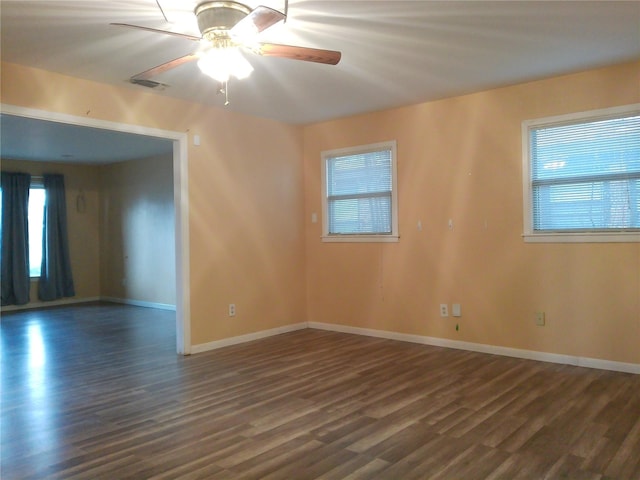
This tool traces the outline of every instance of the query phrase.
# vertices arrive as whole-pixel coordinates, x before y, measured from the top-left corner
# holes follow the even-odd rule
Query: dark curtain
[[[2,172],[1,176],[2,198],[2,215],[0,235],[1,239],[0,259],[1,279],[1,305],[22,305],[30,302],[29,250],[28,233],[28,205],[31,176],[25,173]]]
[[[43,178],[46,197],[43,230],[43,241],[41,274],[38,287],[38,298],[43,301],[48,301],[75,295],[74,285],[72,277],[68,243],[65,190],[63,175],[55,174],[45,174]]]

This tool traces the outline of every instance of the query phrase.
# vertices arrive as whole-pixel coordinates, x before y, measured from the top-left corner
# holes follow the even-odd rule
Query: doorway
[[[118,132],[170,140],[173,145],[173,173],[175,225],[175,266],[176,310],[176,351],[180,354],[187,355],[191,353],[189,297],[189,257],[188,216],[187,133],[164,130],[70,115],[47,111],[7,105],[1,105],[2,113],[16,116],[65,124],[104,130],[108,132]]]

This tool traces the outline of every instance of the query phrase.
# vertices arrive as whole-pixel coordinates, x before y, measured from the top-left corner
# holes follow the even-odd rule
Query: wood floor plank
[[[293,439],[265,452],[252,456],[244,461],[233,466],[230,470],[240,478],[257,480],[280,470],[289,464],[292,458],[298,458],[305,457],[315,450],[325,445],[323,443],[307,436],[301,436]]]
[[[205,479],[209,480],[416,479],[595,479],[638,480],[640,476],[640,376],[531,361],[332,332],[306,329],[186,357],[175,354],[175,312],[102,303],[3,314],[0,332],[2,396],[0,404],[0,477],[13,480],[38,479]]]
[[[358,456],[352,461],[345,462],[332,470],[321,476],[316,480],[364,480],[376,478],[380,478],[380,472],[389,465],[388,463],[377,458],[372,458],[365,456]]]
[[[629,478],[635,469],[636,465],[640,462],[640,456],[636,454],[640,449],[640,415],[635,417],[635,424],[631,416],[629,424],[633,423],[633,427],[631,428],[621,444],[611,462],[606,469],[605,474],[612,477],[621,477]]]
[[[584,470],[580,467],[581,463],[581,459],[570,454],[561,456],[556,463],[549,470],[546,475],[547,478],[566,478],[574,480],[599,480],[603,475]]]
[[[397,432],[368,450],[366,454],[385,460],[389,464],[393,464],[398,462],[422,446],[439,437],[439,434],[429,427],[421,423],[417,423],[411,425],[404,429]]]

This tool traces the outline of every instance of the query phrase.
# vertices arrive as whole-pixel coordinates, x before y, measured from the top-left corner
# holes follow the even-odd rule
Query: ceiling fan
[[[129,79],[131,83],[153,88],[163,84],[150,79],[155,76],[189,62],[197,60],[202,71],[225,85],[231,76],[244,79],[254,69],[240,53],[240,49],[259,55],[285,58],[325,64],[335,65],[341,60],[341,53],[336,51],[296,46],[256,42],[256,35],[281,21],[286,20],[287,2],[284,13],[265,6],[259,6],[253,9],[237,1],[205,1],[198,4],[194,11],[201,36],[197,36],[125,23],[112,23],[111,25],[133,28],[150,32],[176,36],[200,42],[203,46],[198,50],[136,74]],[[166,21],[162,7],[158,5]]]

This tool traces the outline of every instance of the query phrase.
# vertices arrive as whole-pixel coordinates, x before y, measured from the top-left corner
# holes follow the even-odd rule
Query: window
[[[627,242],[640,241],[640,104],[523,122],[524,237],[526,241],[571,242]]]
[[[322,152],[323,236],[323,241],[348,241],[381,242],[398,241],[396,170],[396,141]]]
[[[29,255],[29,263],[30,277],[39,277],[41,273],[43,235],[43,227],[45,200],[45,192],[43,184],[39,182],[32,181],[29,194],[28,217]]]

